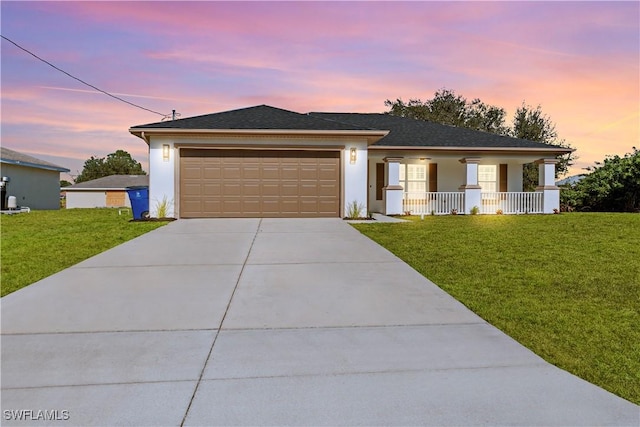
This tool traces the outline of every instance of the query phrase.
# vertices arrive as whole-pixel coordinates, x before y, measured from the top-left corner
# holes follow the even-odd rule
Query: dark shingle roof
[[[359,126],[346,123],[336,123],[319,118],[265,105],[258,106],[211,114],[175,120],[135,126],[131,129],[188,129],[192,130],[219,129],[244,130],[366,130]]]
[[[134,126],[129,130],[135,134],[148,129],[205,130],[252,130],[329,131],[389,131],[388,135],[373,144],[373,146],[400,147],[426,147],[483,149],[500,148],[556,150],[562,152],[567,150],[541,143],[425,121],[377,113],[326,113],[316,112],[302,114],[265,105],[163,122]]]
[[[425,121],[385,114],[335,113],[323,113],[315,112],[309,114],[315,117],[321,118],[339,123],[348,123],[380,129],[390,130],[389,134],[377,142],[372,146],[411,147],[458,147],[481,148],[539,148],[543,149],[556,148],[542,143],[521,139],[497,135],[485,132]]]
[[[111,175],[105,177],[83,182],[62,188],[63,191],[72,190],[70,191],[79,190],[91,190],[106,189],[119,190],[127,188],[125,187],[142,186],[149,186],[149,175]]]
[[[11,164],[48,170],[63,172],[69,172],[70,170],[52,163],[12,150],[5,147],[0,147],[0,159],[2,163]]]

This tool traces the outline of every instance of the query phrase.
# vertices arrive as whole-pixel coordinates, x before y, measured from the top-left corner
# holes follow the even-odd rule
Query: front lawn
[[[391,251],[486,320],[550,362],[635,403],[640,405],[640,214],[573,213],[560,215],[480,216],[430,216],[407,223],[383,224],[353,224],[357,229]]]
[[[0,216],[1,238],[0,262],[1,266],[1,296],[8,294],[97,254],[143,234],[164,224],[160,222],[129,222],[132,213],[119,215],[117,209],[65,209],[54,211],[40,211]]]

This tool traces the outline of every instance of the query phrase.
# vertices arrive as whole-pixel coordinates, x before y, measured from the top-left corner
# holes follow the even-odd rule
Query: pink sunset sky
[[[569,174],[578,173],[608,155],[628,153],[640,140],[640,2],[153,2],[1,2],[2,35],[88,83],[151,110],[169,114],[172,109],[186,117],[264,104],[295,111],[385,112],[385,99],[431,98],[436,90],[446,88],[466,97],[505,108],[509,122],[520,104],[539,105],[556,125],[557,134],[575,147],[579,158]],[[102,157],[120,148],[129,152],[147,168],[147,145],[127,132],[131,126],[160,121],[162,117],[115,100],[90,89],[2,40],[1,51],[2,145],[67,167],[76,175],[90,156]]]

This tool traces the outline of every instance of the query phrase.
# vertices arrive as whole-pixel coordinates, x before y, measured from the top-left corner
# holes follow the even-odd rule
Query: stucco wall
[[[87,208],[106,207],[106,195],[104,191],[66,191],[66,209],[75,208]]]
[[[107,207],[107,200],[106,191],[102,190],[85,190],[79,191],[66,191],[66,209],[75,208],[96,208]],[[124,203],[125,207],[131,207],[128,195],[125,193]]]
[[[36,210],[55,210],[60,208],[60,172],[2,163],[0,166],[0,172],[1,176],[8,176],[11,180],[7,186],[7,196],[15,196],[18,206],[24,206]]]
[[[344,193],[343,200],[344,211],[342,216],[346,217],[349,210],[349,206],[354,203],[363,208],[359,215],[366,216],[369,210],[367,192],[367,171],[368,167],[367,156],[367,144],[364,142],[347,143],[342,155],[343,175],[343,189]],[[351,148],[356,148],[356,159],[354,164],[350,162]]]
[[[175,217],[176,186],[177,160],[177,152],[174,148],[174,141],[169,138],[153,138],[150,143],[149,152],[149,209],[151,217],[157,217],[157,209],[159,204],[166,198],[168,204],[167,217]],[[163,158],[163,144],[169,144],[169,158],[166,162]]]

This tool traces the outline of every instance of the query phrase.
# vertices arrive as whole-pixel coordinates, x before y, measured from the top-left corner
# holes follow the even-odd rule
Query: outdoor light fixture
[[[356,162],[356,149],[357,148],[353,147],[351,148],[350,149],[350,164],[355,164]]]
[[[167,162],[169,161],[170,153],[170,145],[166,144],[163,144],[162,149],[162,153],[163,161]]]

